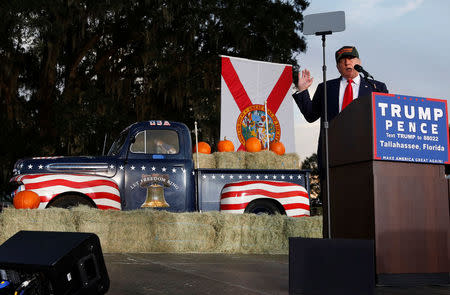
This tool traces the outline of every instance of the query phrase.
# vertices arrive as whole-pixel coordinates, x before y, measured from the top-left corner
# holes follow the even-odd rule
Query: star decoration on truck
[[[215,180],[216,178],[223,179],[236,179],[243,180],[241,179],[254,180],[258,180],[262,179],[269,180],[284,180],[288,178],[291,180],[295,179],[295,175],[284,175],[274,174],[258,175],[260,174],[254,175],[247,175],[245,176],[241,174],[238,175],[234,174],[208,175],[210,176],[203,174],[201,179],[206,179],[211,178],[209,179]],[[302,179],[301,175],[297,175],[296,179]]]

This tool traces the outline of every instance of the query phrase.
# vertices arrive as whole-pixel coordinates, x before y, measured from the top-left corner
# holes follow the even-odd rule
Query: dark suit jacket
[[[293,94],[294,99],[305,118],[309,122],[313,122],[320,118],[321,118],[324,98],[324,92],[323,83],[320,83],[317,88],[312,100],[310,98],[308,90],[307,90]],[[327,81],[326,85],[327,89],[327,119],[330,121],[339,114],[339,90],[341,77]],[[359,92],[359,97],[368,97],[373,92],[377,92],[388,93],[388,90],[385,84],[381,82],[369,80],[369,82],[361,76]],[[323,126],[323,120],[321,120],[321,126],[319,139],[318,152],[319,170],[323,171],[322,163],[322,158],[323,156],[321,152],[322,148]]]

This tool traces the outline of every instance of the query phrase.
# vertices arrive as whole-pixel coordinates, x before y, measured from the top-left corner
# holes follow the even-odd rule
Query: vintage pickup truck
[[[294,217],[309,215],[309,171],[297,170],[206,169],[194,169],[194,164],[190,131],[184,123],[165,121],[147,121],[133,124],[126,128],[114,142],[106,156],[88,157],[38,157],[18,160],[15,164],[11,181],[14,190],[12,196],[21,191],[29,190],[38,194],[40,198],[39,209],[54,207],[68,208],[81,204],[103,209],[129,210],[149,207],[176,212],[209,211],[217,210],[233,213],[279,213]]]

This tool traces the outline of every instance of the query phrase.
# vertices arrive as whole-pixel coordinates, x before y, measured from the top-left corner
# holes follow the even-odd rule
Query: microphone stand
[[[321,190],[323,195],[325,193],[325,197],[327,202],[327,218],[328,234],[328,238],[331,239],[331,233],[330,202],[329,179],[329,163],[328,140],[328,131],[329,125],[328,127],[327,108],[327,98],[326,75],[326,71],[327,69],[325,59],[325,49],[326,35],[330,35],[333,33],[330,31],[326,31],[322,32],[316,32],[315,35],[322,36],[323,65],[322,69],[323,73],[324,102],[322,118],[323,122],[324,142],[325,168],[326,192],[323,192],[323,186]]]

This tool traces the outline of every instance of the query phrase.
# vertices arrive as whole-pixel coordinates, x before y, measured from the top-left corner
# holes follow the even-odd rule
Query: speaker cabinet
[[[370,240],[330,239],[289,238],[289,294],[320,295],[326,294],[331,295],[365,294],[366,295],[374,294],[375,287],[374,242]]]
[[[34,292],[29,292],[24,294],[60,294],[67,295],[78,294],[105,294],[109,288],[109,280],[98,236],[91,233],[85,233],[34,231],[19,231],[13,236],[0,246],[0,268],[5,279],[9,281],[10,285],[16,290],[28,280],[28,288],[34,287]]]

